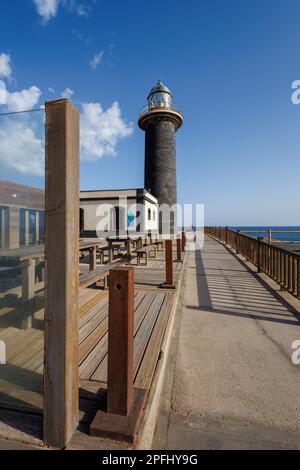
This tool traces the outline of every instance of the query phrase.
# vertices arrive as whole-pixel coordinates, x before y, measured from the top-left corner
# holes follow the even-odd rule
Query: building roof
[[[2,180],[0,180],[0,205],[4,205],[15,206],[32,209],[44,210],[45,206],[45,190],[13,182]]]
[[[141,196],[157,205],[157,199],[148,191],[144,188],[131,188],[129,189],[123,189],[101,190],[92,190],[80,191],[80,201],[86,200],[101,199],[118,199],[119,197],[136,198],[137,196]]]

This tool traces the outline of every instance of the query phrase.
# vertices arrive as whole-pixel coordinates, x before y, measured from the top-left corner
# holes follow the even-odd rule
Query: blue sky
[[[147,93],[160,76],[174,93],[174,100],[183,112],[184,124],[177,135],[178,200],[182,203],[205,203],[206,224],[247,225],[300,225],[299,208],[300,138],[300,107],[291,103],[292,82],[300,78],[300,60],[298,50],[300,39],[300,3],[296,0],[239,0],[135,1],[92,1],[58,0],[1,0],[0,53],[2,57],[2,78],[0,57],[0,74],[7,100],[2,100],[0,111],[20,109],[21,104],[42,105],[45,100],[58,98],[65,90],[83,114],[83,133],[87,138],[82,149],[81,176],[81,189],[143,187],[144,135],[137,125],[138,110],[145,104]],[[31,129],[26,145],[33,150],[30,171],[15,164],[18,159],[13,155],[8,162],[0,149],[0,176],[36,185],[42,185],[41,172],[32,170],[32,165],[40,165],[40,144],[34,139],[42,135],[42,117],[35,116],[32,122],[25,118],[19,124],[19,136],[26,125]],[[2,133],[4,118],[0,118],[0,136],[7,136],[6,147],[11,149],[7,125]],[[99,127],[99,136],[90,142],[88,138],[91,127],[95,132]],[[3,60],[8,56],[9,64]]]

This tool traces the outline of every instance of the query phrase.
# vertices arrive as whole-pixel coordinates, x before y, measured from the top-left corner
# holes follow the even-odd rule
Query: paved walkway
[[[300,367],[291,363],[291,343],[300,338],[300,325],[291,306],[257,276],[248,270],[230,250],[206,236],[204,250],[189,253],[181,310],[178,314],[177,335],[172,342],[168,360],[168,369],[161,399],[153,448],[170,449],[257,449],[300,448]]]

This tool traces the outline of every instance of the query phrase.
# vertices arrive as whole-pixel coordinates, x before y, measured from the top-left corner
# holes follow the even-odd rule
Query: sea
[[[247,226],[249,227],[242,226],[238,226],[240,227],[234,226],[236,227],[228,227],[234,230],[246,231],[248,230],[254,233],[249,233],[250,236],[257,237],[259,236],[264,237],[268,237],[268,230],[275,231],[292,232],[291,233],[277,233],[272,234],[272,238],[273,238],[279,241],[294,242],[300,242],[300,230],[300,226]],[[292,233],[297,230],[299,233]]]

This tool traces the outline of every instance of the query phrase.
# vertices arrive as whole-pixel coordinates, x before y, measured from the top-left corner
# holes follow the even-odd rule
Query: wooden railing
[[[281,289],[287,291],[300,300],[300,255],[278,246],[272,245],[262,239],[262,237],[255,238],[225,227],[205,227],[205,233],[218,240],[232,247],[237,253],[243,256],[257,267],[257,272],[262,272],[266,274],[279,284]]]

